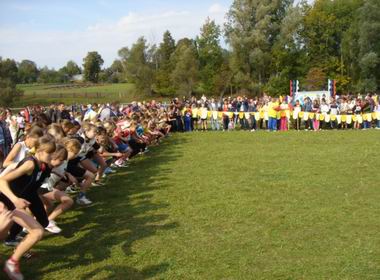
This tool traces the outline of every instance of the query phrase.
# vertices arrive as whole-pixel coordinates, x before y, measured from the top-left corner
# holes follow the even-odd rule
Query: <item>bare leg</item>
[[[94,157],[95,160],[99,165],[98,169],[96,174],[95,181],[97,181],[101,179],[104,172],[107,167],[107,165],[104,159],[99,154],[95,154]]]
[[[80,186],[81,192],[85,193],[90,187],[95,178],[95,174],[88,171],[86,171],[86,173],[84,175],[84,179],[80,184]]]
[[[54,220],[60,215],[67,210],[72,207],[73,203],[73,201],[70,196],[68,196],[65,192],[57,190],[53,190],[52,192],[47,193],[43,195],[45,199],[47,199],[50,201],[57,201],[61,203],[50,213],[50,214],[48,218],[50,222],[51,221]]]
[[[19,261],[23,254],[32,248],[43,236],[44,231],[42,227],[33,217],[29,215],[23,210],[18,209],[13,211],[13,218],[14,222],[27,229],[28,233],[24,239],[20,243],[16,248],[11,258],[15,261]]]

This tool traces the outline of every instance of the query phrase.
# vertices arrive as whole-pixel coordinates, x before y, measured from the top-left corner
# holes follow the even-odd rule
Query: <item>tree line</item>
[[[3,80],[5,75],[13,83],[62,83],[71,81],[74,75],[82,73],[86,81],[95,82],[133,82],[137,91],[165,96],[201,94],[218,95],[240,92],[255,95],[265,92],[272,95],[285,94],[289,92],[289,80],[300,80],[301,89],[310,90],[321,90],[327,88],[327,79],[336,79],[337,93],[372,92],[379,90],[380,80],[380,0],[317,0],[311,5],[304,1],[294,6],[293,0],[234,0],[226,16],[226,23],[221,27],[208,18],[200,30],[200,34],[195,38],[183,38],[176,41],[168,30],[164,34],[160,44],[149,44],[144,37],[139,38],[132,46],[121,48],[118,52],[118,57],[109,68],[102,68],[103,60],[99,52],[89,52],[83,60],[82,68],[71,60],[61,69],[57,70],[46,68],[38,69],[34,62],[26,60],[19,63],[9,59],[0,60],[0,76]],[[221,43],[224,38],[225,44]]]

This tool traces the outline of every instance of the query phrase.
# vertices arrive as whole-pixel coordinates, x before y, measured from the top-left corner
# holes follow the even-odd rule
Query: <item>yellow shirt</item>
[[[192,118],[197,118],[198,116],[198,108],[193,108],[192,111]]]
[[[277,118],[277,111],[274,109],[276,108],[280,105],[279,104],[278,102],[270,102],[268,105],[268,117],[275,118]]]

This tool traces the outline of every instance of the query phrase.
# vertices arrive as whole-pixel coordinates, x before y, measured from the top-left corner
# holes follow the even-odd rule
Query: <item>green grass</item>
[[[48,85],[39,84],[35,85],[31,84],[23,85],[21,84],[16,87],[24,91],[24,95],[14,101],[13,107],[35,104],[47,105],[53,102],[64,102],[68,104],[78,103],[99,102],[97,103],[117,101],[122,102],[129,102],[136,100],[152,99],[152,96],[137,95],[133,84],[127,83],[121,83],[119,84],[105,84],[84,86],[79,84]]]
[[[378,131],[324,131],[319,133],[290,131],[285,133],[213,132],[172,135],[160,146],[151,148],[151,152],[132,161],[130,167],[112,176],[107,187],[95,187],[88,196],[96,203],[90,207],[76,207],[57,221],[63,229],[63,235],[48,236],[34,249],[40,256],[21,264],[27,279],[274,279],[380,279],[380,208]],[[1,248],[2,256],[10,254],[10,249]]]

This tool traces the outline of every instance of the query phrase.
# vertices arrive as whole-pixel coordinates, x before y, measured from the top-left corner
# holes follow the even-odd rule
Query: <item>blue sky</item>
[[[162,1],[144,0],[137,1],[105,0],[70,0],[62,1],[52,0],[48,1],[44,0],[20,0],[8,1],[0,0],[0,56],[17,60],[28,59],[35,61],[39,67],[45,66],[57,68],[61,67],[69,60],[73,60],[80,64],[88,51],[98,51],[105,61],[105,66],[110,65],[117,56],[117,51],[124,46],[130,46],[138,37],[145,36],[150,43],[157,43],[161,41],[162,35],[165,30],[170,30],[176,40],[185,37],[195,37],[207,17],[214,19],[218,24],[223,24],[227,11],[233,0],[196,0],[190,1],[166,0]]]

